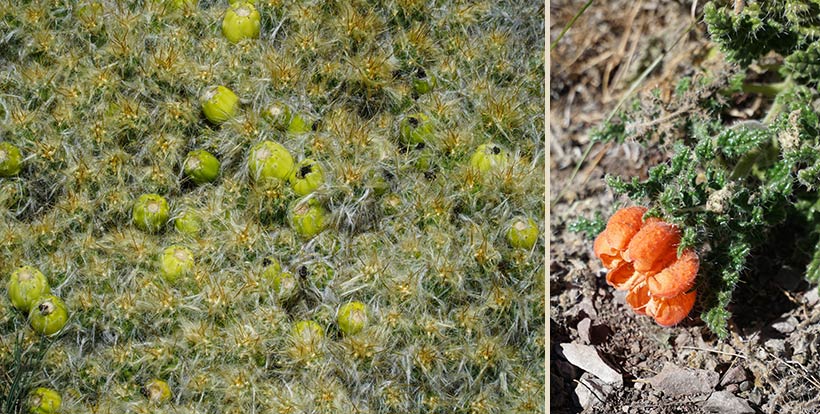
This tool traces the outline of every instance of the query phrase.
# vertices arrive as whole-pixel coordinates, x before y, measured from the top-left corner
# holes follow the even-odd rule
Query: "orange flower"
[[[659,325],[666,326],[675,325],[684,319],[692,309],[696,298],[696,291],[692,289],[699,267],[699,258],[692,248],[687,248],[678,257],[677,250],[681,240],[678,228],[657,218],[642,220],[647,208],[634,206],[621,209],[610,218],[605,229],[595,240],[594,251],[609,271],[606,278],[608,284],[619,290],[625,290],[629,292],[626,298],[627,303],[639,314],[652,316]]]

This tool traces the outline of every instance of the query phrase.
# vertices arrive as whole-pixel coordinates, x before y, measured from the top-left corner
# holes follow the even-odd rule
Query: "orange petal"
[[[693,286],[699,267],[699,260],[697,254],[691,249],[686,249],[674,262],[659,273],[649,276],[647,279],[649,290],[652,296],[658,298],[669,298],[677,296],[687,291]]]
[[[603,233],[607,239],[609,246],[618,251],[623,251],[627,246],[630,241],[639,231],[643,225],[642,217],[647,209],[643,207],[635,206],[620,209],[610,218],[607,224],[606,229]]]
[[[676,226],[670,224],[662,221],[654,221],[646,224],[641,229],[630,241],[627,249],[623,255],[623,259],[634,262],[635,270],[639,272],[658,272],[673,262],[675,256],[669,254],[676,250],[680,240],[680,233]]]
[[[620,252],[610,246],[607,238],[605,232],[603,232],[595,239],[594,246],[594,251],[596,256],[600,258],[604,266],[608,269],[615,269],[623,260]]]
[[[608,273],[606,277],[607,283],[618,290],[631,290],[636,285],[645,280],[645,275],[635,272],[633,265],[628,262],[622,262],[619,266]]]
[[[667,299],[654,297],[650,300],[645,309],[647,314],[654,317],[655,321],[661,326],[668,327],[678,324],[689,314],[695,302],[696,296],[696,291],[680,295]]]
[[[642,315],[646,314],[645,310],[651,298],[648,290],[645,284],[639,284],[632,288],[626,297],[626,301],[633,309],[637,314]]]

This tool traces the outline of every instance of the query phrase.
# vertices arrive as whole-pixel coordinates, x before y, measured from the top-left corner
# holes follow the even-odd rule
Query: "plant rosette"
[[[307,344],[316,345],[320,343],[324,337],[324,332],[321,326],[317,322],[310,320],[304,320],[295,323],[291,331],[291,336],[294,343],[303,345]]]
[[[346,335],[353,335],[361,331],[366,325],[368,321],[367,309],[365,303],[354,301],[341,306],[337,315],[337,323],[340,330]]]
[[[169,220],[169,206],[167,200],[163,197],[157,194],[143,194],[137,201],[133,209],[133,220],[135,225],[143,231],[155,232],[161,229],[164,224]]]
[[[327,211],[321,206],[311,200],[301,200],[296,202],[290,211],[290,218],[291,226],[297,234],[306,239],[312,238],[321,232],[325,227],[327,219]]]
[[[323,170],[320,164],[311,159],[304,159],[298,163],[294,169],[292,174],[289,179],[291,185],[295,193],[301,196],[307,195],[314,191],[324,183],[325,179]]]
[[[174,228],[180,233],[194,237],[200,235],[202,228],[202,217],[195,211],[188,209],[180,214],[174,221]]]
[[[29,314],[29,322],[33,330],[38,333],[46,336],[50,336],[59,332],[66,325],[68,318],[68,314],[67,309],[63,301],[56,296],[50,294],[39,297],[39,299],[32,307]]]
[[[149,401],[155,404],[159,404],[167,401],[171,399],[171,390],[169,384],[165,381],[158,379],[153,379],[144,385],[142,390],[144,395],[147,397]]]
[[[47,278],[37,269],[31,266],[23,266],[12,273],[8,283],[8,296],[13,306],[24,313],[28,314],[34,304],[41,297],[49,293],[49,286]]]
[[[509,159],[509,155],[506,150],[494,143],[487,143],[479,146],[470,158],[470,167],[482,173],[494,172],[502,170],[507,167]]]
[[[184,173],[195,183],[199,185],[214,181],[218,176],[220,169],[220,163],[216,157],[208,151],[202,150],[195,150],[188,153],[183,166]]]
[[[539,232],[537,223],[533,219],[521,217],[514,220],[513,221],[507,233],[507,241],[513,248],[524,249],[528,250],[532,248],[538,239]]]
[[[59,393],[53,389],[42,387],[38,387],[29,393],[28,400],[29,413],[34,414],[54,414],[58,412],[61,406],[62,399]]]
[[[187,276],[193,272],[194,266],[194,258],[192,253],[188,248],[181,246],[175,245],[167,248],[163,251],[160,260],[160,272],[164,279],[172,283],[176,282],[179,278]]]
[[[293,172],[294,166],[293,158],[286,148],[277,142],[269,141],[264,141],[257,144],[251,149],[248,162],[248,166],[251,174],[254,180],[265,180],[274,178],[281,180],[287,180]]]
[[[222,24],[222,31],[224,36],[232,43],[237,43],[241,40],[259,38],[261,27],[261,18],[259,13],[251,3],[243,1],[238,1],[231,4],[225,14]]]
[[[608,270],[606,282],[618,290],[628,291],[626,301],[637,314],[652,316],[659,325],[668,327],[680,323],[690,312],[695,302],[697,292],[693,288],[699,266],[699,257],[692,248],[686,248],[678,256],[678,248],[681,241],[680,232],[677,227],[654,217],[643,220],[647,208],[635,206],[619,209],[609,220],[604,231],[594,241],[594,252]]]
[[[415,147],[421,144],[429,143],[434,137],[433,123],[428,116],[422,113],[417,113],[408,116],[401,120],[399,126],[399,133],[402,143],[408,146]]]
[[[20,150],[15,146],[7,142],[0,142],[0,177],[11,177],[16,175],[20,172],[22,165],[22,156]]]
[[[220,124],[236,116],[239,106],[239,98],[235,93],[226,87],[220,85],[207,88],[201,97],[202,110],[208,120],[215,124]]]

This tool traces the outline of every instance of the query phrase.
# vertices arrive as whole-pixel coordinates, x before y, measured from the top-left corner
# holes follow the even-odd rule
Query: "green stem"
[[[781,82],[768,84],[752,83],[743,83],[741,90],[745,93],[750,93],[761,94],[768,97],[774,97],[790,86],[793,83],[788,79]]]
[[[564,28],[555,40],[551,43],[550,48],[551,52],[557,45],[557,44],[574,24],[577,19],[581,16],[592,3],[595,0],[588,0],[586,4],[577,12]]]

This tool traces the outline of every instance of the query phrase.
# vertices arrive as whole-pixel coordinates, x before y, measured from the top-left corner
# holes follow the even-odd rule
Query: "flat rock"
[[[780,333],[785,334],[791,333],[795,330],[798,323],[797,319],[793,316],[778,320],[776,322],[772,323],[771,328]]]
[[[718,383],[719,379],[719,374],[713,371],[682,368],[668,362],[659,374],[649,379],[648,382],[656,389],[660,390],[666,395],[674,397],[699,394],[706,394],[711,392]]]
[[[731,384],[739,384],[746,380],[747,376],[744,367],[737,365],[735,365],[727,370],[720,382],[720,385],[724,387]]]
[[[704,403],[701,407],[705,410],[712,413],[729,414],[753,414],[755,412],[744,399],[738,397],[727,391],[719,391],[711,394],[709,398]]]
[[[613,388],[612,386],[605,383],[589,373],[584,373],[579,380],[578,384],[575,389],[575,394],[579,404],[586,410],[606,400],[607,395],[612,392]]]
[[[594,347],[587,345],[572,343],[566,343],[560,345],[564,357],[573,365],[595,376],[607,384],[611,384],[621,386],[623,383],[623,378],[621,374],[604,360],[600,354]]]
[[[820,293],[817,288],[812,288],[804,295],[802,300],[806,305],[810,307],[814,306],[820,302]]]

